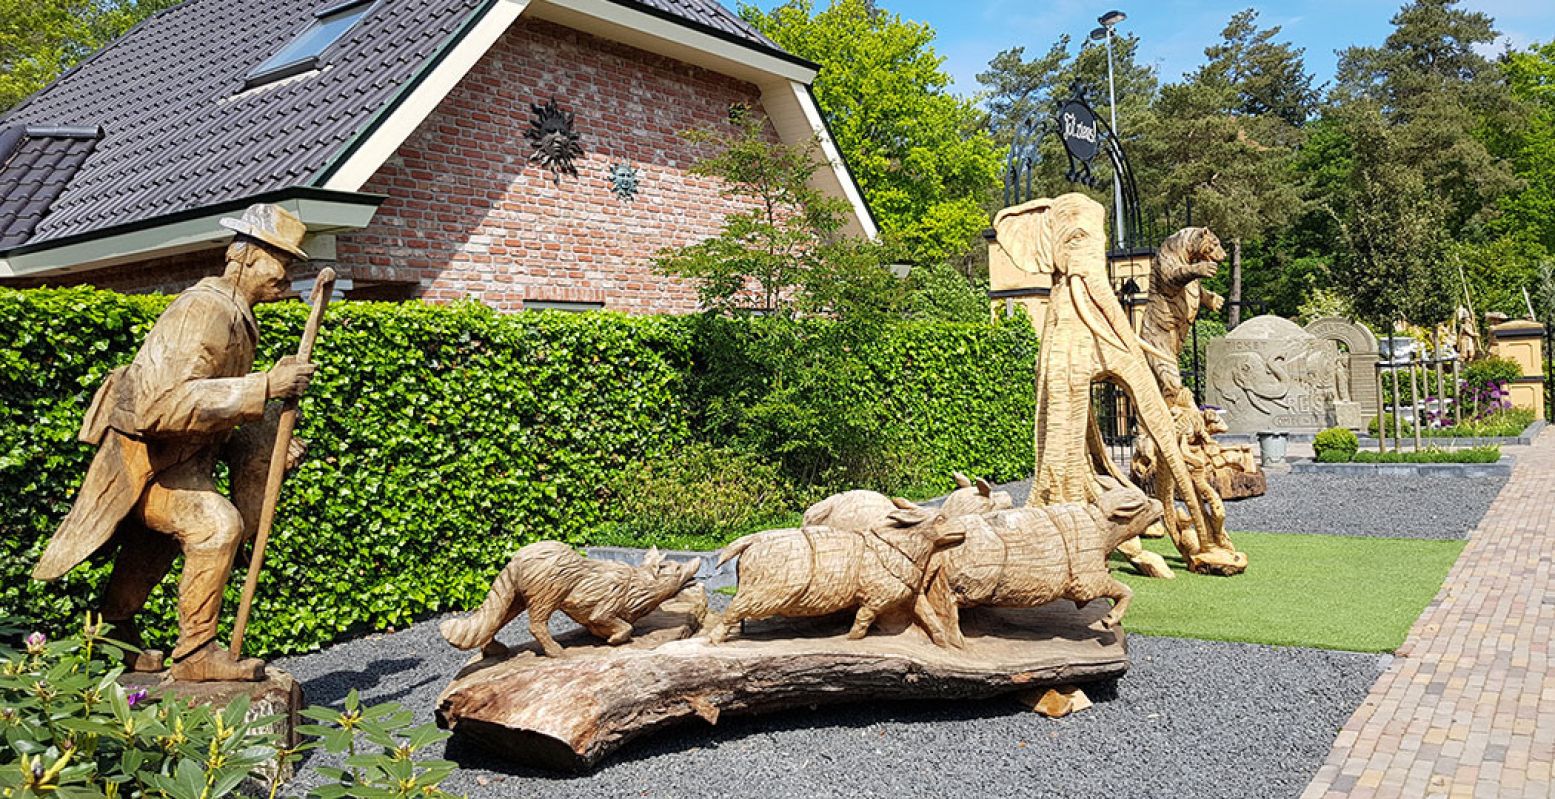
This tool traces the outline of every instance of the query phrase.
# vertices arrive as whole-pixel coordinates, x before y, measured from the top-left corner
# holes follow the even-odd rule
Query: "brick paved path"
[[[1550,673],[1555,654],[1555,569],[1555,430],[1547,430],[1520,455],[1514,473],[1470,538],[1436,598],[1416,622],[1398,655],[1337,737],[1329,757],[1303,795],[1303,799],[1339,797],[1542,797],[1555,797],[1555,674]]]

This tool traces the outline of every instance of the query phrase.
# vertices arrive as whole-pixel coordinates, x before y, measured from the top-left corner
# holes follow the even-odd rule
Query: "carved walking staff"
[[[279,419],[252,556],[231,637],[230,652],[235,659],[241,656],[243,640],[263,562],[267,541],[271,530],[297,417],[299,397],[286,399]],[[333,268],[325,267],[316,278],[310,298],[312,308],[303,333],[296,359],[301,364],[310,363],[312,350],[336,280]]]

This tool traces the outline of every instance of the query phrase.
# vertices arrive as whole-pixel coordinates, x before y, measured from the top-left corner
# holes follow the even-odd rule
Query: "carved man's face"
[[[247,261],[238,272],[237,279],[239,289],[256,303],[277,301],[283,297],[290,288],[286,268],[293,259],[289,254],[283,254],[256,242],[250,242],[242,256]]]

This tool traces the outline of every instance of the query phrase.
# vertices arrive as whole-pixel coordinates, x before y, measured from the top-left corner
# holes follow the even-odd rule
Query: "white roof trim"
[[[416,86],[330,176],[321,188],[339,191],[357,192],[398,149],[507,30],[529,4],[531,0],[497,0],[484,16],[463,37],[428,76]]]
[[[535,0],[529,13],[534,16],[726,75],[759,84],[777,77],[808,83],[814,79],[816,70],[759,50],[757,46],[741,44],[608,0]]]
[[[319,188],[338,191],[359,191],[521,15],[526,14],[759,85],[780,82],[796,82],[802,89],[816,76],[813,69],[678,23],[606,0],[499,0],[428,75],[333,173]]]
[[[219,225],[220,218],[237,215],[231,210],[166,224],[0,258],[0,278],[56,276],[103,268],[125,263],[219,247],[232,238],[232,231]],[[282,199],[274,203],[295,215],[306,224],[311,234],[323,234],[366,227],[376,212],[376,205],[307,198]],[[333,241],[321,236],[316,247],[305,241],[304,248],[317,258],[333,258]]]
[[[830,168],[818,170],[810,181],[814,187],[832,196],[844,198],[852,208],[852,218],[846,228],[847,233],[872,239],[878,238],[878,230],[861,194],[829,132],[809,90],[805,84],[794,81],[765,84],[761,86],[763,106],[784,142],[793,146],[813,139],[819,142],[822,156]]]

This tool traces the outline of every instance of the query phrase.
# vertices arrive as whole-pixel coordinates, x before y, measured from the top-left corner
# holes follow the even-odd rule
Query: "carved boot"
[[[127,671],[139,673],[156,673],[164,671],[166,667],[164,654],[161,650],[145,649],[142,635],[133,620],[120,620],[108,622],[112,629],[109,638],[140,651],[136,652],[124,652],[124,666]]]
[[[239,681],[257,682],[264,679],[265,662],[256,658],[236,659],[212,640],[188,655],[177,660],[170,669],[170,674],[174,680],[190,682]]]

